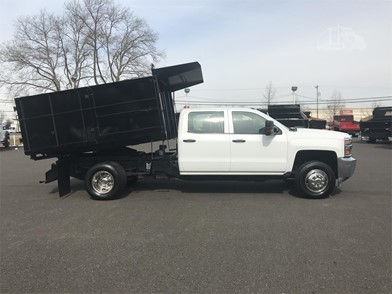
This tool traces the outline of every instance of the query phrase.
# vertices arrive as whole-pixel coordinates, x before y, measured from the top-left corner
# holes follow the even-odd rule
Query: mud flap
[[[70,183],[70,177],[69,162],[66,160],[58,160],[56,164],[57,166],[57,180],[58,184],[59,196],[61,197],[71,192]]]
[[[47,171],[45,175],[45,179],[44,183],[49,183],[54,181],[57,180],[58,184],[59,197],[60,196],[61,197],[71,192],[70,183],[70,181],[69,162],[65,160],[58,160],[57,162],[52,164],[51,169]]]

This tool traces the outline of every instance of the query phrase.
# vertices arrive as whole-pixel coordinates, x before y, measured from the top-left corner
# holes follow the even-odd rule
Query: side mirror
[[[272,121],[267,120],[265,126],[265,135],[268,136],[272,135],[274,134],[274,130],[275,126],[274,127],[274,122]]]

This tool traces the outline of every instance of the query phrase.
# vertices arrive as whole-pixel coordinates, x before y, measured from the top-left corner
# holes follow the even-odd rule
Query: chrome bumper
[[[343,182],[352,176],[354,173],[356,165],[356,159],[352,157],[348,157],[350,158],[338,158],[338,179],[337,184],[338,186]]]

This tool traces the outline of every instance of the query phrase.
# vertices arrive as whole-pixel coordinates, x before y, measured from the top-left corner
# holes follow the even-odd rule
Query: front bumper
[[[350,158],[338,158],[338,180],[337,184],[338,186],[343,182],[352,176],[354,173],[356,165],[356,159],[352,157],[348,157]]]

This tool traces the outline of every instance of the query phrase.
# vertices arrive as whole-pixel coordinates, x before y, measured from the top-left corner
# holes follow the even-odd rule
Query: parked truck
[[[359,122],[354,120],[354,115],[353,117],[352,111],[344,110],[342,110],[340,114],[341,115],[335,115],[333,118],[333,124],[332,126],[334,131],[338,131],[347,133],[351,135],[353,137],[358,137],[360,132],[360,127]]]
[[[361,137],[368,137],[368,142],[374,143],[378,140],[387,141],[392,137],[392,107],[390,106],[388,107],[376,107],[373,111],[373,115],[369,117],[365,118],[360,121]]]
[[[259,109],[270,116],[278,121],[287,127],[307,128],[316,129],[326,129],[326,124],[328,123],[324,120],[312,117],[310,111],[302,111],[300,104],[285,104],[281,105],[277,104],[278,105],[269,105],[267,110],[263,110]]]
[[[71,192],[70,176],[84,181],[86,190],[93,199],[112,199],[123,193],[129,179],[133,180],[145,177],[165,176],[187,180],[251,180],[255,181],[278,178],[294,182],[300,196],[312,198],[328,197],[335,187],[352,176],[355,170],[356,160],[351,156],[352,142],[349,134],[316,130],[289,128],[258,110],[243,108],[188,108],[181,111],[179,117],[175,113],[172,92],[204,82],[200,65],[196,62],[152,70],[152,76],[143,78],[27,97],[16,98],[16,102],[26,154],[35,160],[58,158],[46,174],[45,183],[57,180],[60,197]],[[160,141],[159,149],[146,152],[137,151],[131,145]]]
[[[316,129],[327,129],[327,121],[323,119],[318,119],[320,118],[313,117],[311,111],[304,111],[304,113],[308,119],[308,122],[309,128]]]
[[[268,105],[268,115],[288,127],[292,127],[307,128],[309,127],[309,122],[308,118],[305,113],[301,111],[301,108],[299,104],[285,104],[283,105],[277,104],[275,105]]]

